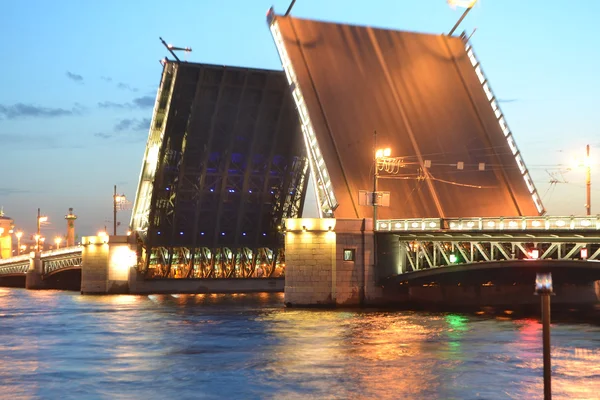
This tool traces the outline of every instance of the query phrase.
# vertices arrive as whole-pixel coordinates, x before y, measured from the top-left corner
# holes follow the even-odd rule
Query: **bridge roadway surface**
[[[469,43],[460,37],[389,30],[316,21],[284,16],[270,16],[271,31],[296,99],[317,180],[326,189],[319,192],[323,203],[330,202],[334,218],[371,218],[373,208],[359,203],[358,192],[373,189],[374,148],[391,147],[391,163],[400,160],[398,171],[385,177],[386,166],[382,164],[378,191],[391,192],[390,206],[379,208],[379,218],[472,217],[543,214],[544,210],[511,132]],[[374,130],[378,133],[374,147]]]

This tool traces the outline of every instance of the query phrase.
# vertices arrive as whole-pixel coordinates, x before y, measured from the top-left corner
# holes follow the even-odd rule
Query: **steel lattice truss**
[[[21,274],[25,274],[28,270],[30,266],[30,262],[28,260],[24,262],[22,261],[17,263],[0,266],[0,276],[16,275]]]
[[[575,235],[571,232],[554,232],[550,234],[522,232],[514,232],[510,234],[494,232],[485,233],[445,232],[430,233],[403,233],[398,235],[400,250],[401,272],[407,272],[458,264],[466,264],[491,261],[535,259],[578,260],[600,260],[600,239],[595,232],[579,232]]]
[[[48,275],[61,270],[76,267],[81,267],[82,261],[82,256],[81,247],[73,247],[49,251],[41,253],[41,258],[44,275]],[[31,256],[27,255],[22,255],[3,260],[0,266],[0,276],[7,275],[24,274],[29,270],[31,261]]]
[[[82,264],[82,256],[81,252],[67,255],[61,257],[51,258],[42,259],[43,269],[44,275],[49,275],[60,270],[66,269],[74,267],[80,267]]]
[[[225,247],[213,251],[207,247],[196,248],[193,252],[188,248],[181,247],[177,248],[155,247],[150,257],[149,277],[185,278],[262,278],[283,277],[285,269],[285,258],[283,248],[275,252],[267,248],[261,248],[255,251],[249,248],[232,249]]]
[[[164,65],[132,217],[131,225],[138,238],[139,266],[148,276],[176,278],[193,277],[207,278],[226,276],[249,277],[263,262],[249,261],[249,251],[254,260],[265,248],[277,255],[284,246],[279,230],[284,218],[298,217],[302,208],[307,184],[308,165],[297,115],[283,72],[167,61]],[[232,254],[231,261],[224,255]]]

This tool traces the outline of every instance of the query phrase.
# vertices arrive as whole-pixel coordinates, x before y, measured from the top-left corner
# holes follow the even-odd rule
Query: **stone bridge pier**
[[[35,252],[33,257],[30,258],[30,265],[29,269],[26,274],[25,288],[31,290],[48,289],[48,282],[43,279],[44,272],[43,269],[43,265],[40,252]]]
[[[129,277],[130,269],[136,265],[136,254],[133,248],[135,245],[131,240],[131,236],[117,236],[100,235],[83,237],[82,242],[82,257],[81,294],[122,294],[129,293]]]
[[[321,306],[326,307],[372,305],[379,304],[383,301],[382,287],[376,284],[378,279],[374,266],[374,233],[371,219],[326,219],[301,218],[286,220],[285,246],[286,258],[285,305],[290,306]]]

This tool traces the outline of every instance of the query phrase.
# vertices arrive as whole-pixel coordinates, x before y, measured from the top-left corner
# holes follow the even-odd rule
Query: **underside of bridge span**
[[[308,178],[308,166],[299,125],[292,98],[283,71],[266,70],[171,61],[165,59],[132,215],[131,227],[138,237],[139,268],[150,278],[261,278],[282,276],[285,268],[281,230],[282,219],[298,217],[303,205]]]

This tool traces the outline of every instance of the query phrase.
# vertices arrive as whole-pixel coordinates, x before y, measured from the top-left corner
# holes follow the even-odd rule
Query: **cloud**
[[[60,149],[83,148],[81,144],[74,143],[71,141],[65,141],[65,136],[60,135],[40,134],[22,134],[0,133],[0,143],[2,144],[3,148],[6,147],[11,150],[22,150],[29,151],[35,149]]]
[[[9,196],[13,194],[25,193],[29,193],[31,191],[12,188],[10,188],[0,187],[0,196]]]
[[[129,109],[133,106],[129,103],[118,103],[110,101],[106,101],[104,102],[99,102],[98,105],[100,108],[111,109]]]
[[[510,103],[518,101],[518,99],[498,99],[497,101],[500,103]]]
[[[138,133],[143,132],[147,132],[150,126],[150,119],[148,118],[136,119],[138,118],[126,118],[120,120],[115,124],[113,133],[107,133],[103,132],[95,133],[94,136],[103,139],[108,139],[117,136],[121,137],[125,134],[129,133],[134,138],[139,138]]]
[[[101,76],[101,79],[107,82],[112,82],[113,79],[110,77],[105,76]]]
[[[18,103],[11,105],[4,105],[0,104],[0,117],[5,117],[9,119],[26,118],[30,117],[37,118],[48,118],[66,116],[80,115],[84,108],[79,104],[75,104],[75,106],[70,109],[51,107],[43,107],[31,104]]]
[[[99,102],[98,105],[100,108],[109,109],[148,109],[154,107],[155,99],[153,96],[142,96],[142,97],[133,98],[132,102],[120,103],[109,101]]]
[[[133,92],[137,92],[138,90],[138,89],[127,84],[120,82],[117,84],[117,88],[123,90],[128,90]]]
[[[79,83],[83,83],[83,76],[78,74],[73,73],[69,71],[67,71],[66,74],[67,77],[75,82]]]
[[[127,131],[143,131],[149,129],[150,123],[150,118],[145,118],[143,119],[123,119],[118,122],[115,126],[114,130],[118,132]]]
[[[150,108],[154,107],[155,102],[155,98],[152,96],[142,96],[144,97],[139,97],[134,99],[133,101],[136,106],[140,108]]]

